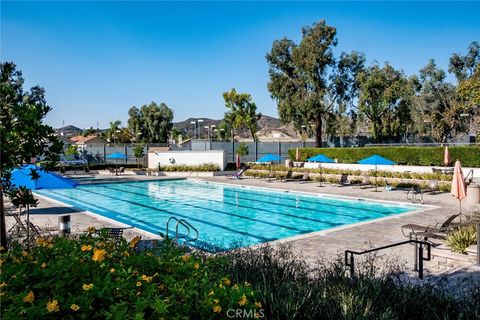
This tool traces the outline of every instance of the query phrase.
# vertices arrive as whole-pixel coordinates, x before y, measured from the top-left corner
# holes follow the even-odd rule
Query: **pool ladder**
[[[166,227],[166,233],[164,238],[167,239],[169,238],[169,226],[171,221],[176,221],[175,228],[175,241],[177,244],[179,239],[186,239],[183,243],[184,245],[189,242],[193,242],[197,240],[199,236],[199,234],[198,229],[197,229],[191,224],[184,219],[179,219],[173,216],[172,216],[167,220]],[[180,225],[184,226],[187,230],[187,234],[185,235],[179,236],[179,234],[178,230]],[[188,238],[191,233],[192,229],[195,233],[195,237],[190,239],[188,239]]]

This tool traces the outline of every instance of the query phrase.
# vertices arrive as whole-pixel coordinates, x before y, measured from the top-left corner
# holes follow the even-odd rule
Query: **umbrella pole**
[[[377,169],[377,165],[375,165],[375,192],[379,191],[377,189],[377,174],[378,176]]]
[[[27,249],[31,248],[30,247],[30,228],[29,211],[29,205],[28,203],[26,207],[27,213],[27,233],[26,237],[27,241]]]

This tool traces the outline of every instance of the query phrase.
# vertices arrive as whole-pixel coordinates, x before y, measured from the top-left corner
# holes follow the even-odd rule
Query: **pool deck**
[[[458,204],[449,193],[442,193],[432,194],[424,194],[424,210],[411,212],[323,231],[302,235],[273,242],[273,244],[284,243],[289,243],[296,254],[301,256],[309,263],[314,263],[319,260],[332,259],[344,254],[344,250],[359,250],[382,246],[406,240],[401,231],[400,226],[411,223],[426,225],[432,225],[443,222],[451,215],[458,211]],[[235,185],[239,185],[302,192],[376,200],[398,202],[412,205],[406,199],[404,191],[386,191],[380,188],[381,192],[372,192],[373,188],[360,189],[349,186],[342,187],[328,184],[320,188],[318,183],[312,182],[303,183],[297,182],[269,182],[264,180],[248,178],[237,180],[219,176],[198,179],[205,181]],[[120,227],[125,225],[103,217],[83,212],[62,203],[39,197],[40,202],[38,207],[31,209],[31,220],[40,227],[47,226],[57,226],[58,215],[71,214],[72,233],[83,232],[88,226],[103,227]],[[388,256],[401,262],[406,262],[410,269],[413,265],[413,246],[405,245],[382,251]],[[147,177],[143,176],[123,177],[108,176],[83,183],[164,180],[172,180],[168,177]],[[155,238],[152,234],[142,232],[137,229],[127,229],[124,233],[127,239],[140,234],[145,239]],[[12,217],[7,217],[7,231],[13,222]]]

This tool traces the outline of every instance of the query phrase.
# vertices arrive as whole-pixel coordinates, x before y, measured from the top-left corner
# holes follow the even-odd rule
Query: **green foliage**
[[[322,20],[312,25],[302,28],[302,41],[298,44],[286,38],[274,41],[271,51],[266,56],[269,67],[270,81],[267,88],[277,103],[280,118],[283,123],[292,123],[298,132],[302,132],[302,126],[307,126],[313,125],[317,146],[321,145],[323,123],[332,113],[340,111],[353,101],[356,95],[356,88],[355,80],[358,73],[363,67],[366,58],[356,51],[349,54],[342,53],[337,60],[334,56],[333,49],[337,44],[336,31],[334,27],[328,25]]]
[[[164,103],[157,104],[152,101],[149,105],[144,105],[139,109],[134,106],[130,108],[128,112],[129,116],[128,123],[128,128],[138,140],[149,143],[156,143],[167,142],[171,130],[173,126],[172,119],[173,121],[173,111]]]
[[[304,148],[299,150],[301,161],[317,154],[321,153],[331,158],[336,158],[339,163],[355,163],[361,159],[377,154],[381,156],[392,160],[401,165],[438,166],[443,166],[444,151],[444,147],[365,147],[361,148]],[[480,146],[467,146],[465,147],[449,147],[449,152],[453,160],[459,159],[464,167],[480,167]],[[295,159],[295,149],[289,149],[289,155],[291,159]]]
[[[225,255],[233,262],[221,266],[226,268],[231,278],[240,283],[247,282],[252,284],[265,308],[265,319],[428,319],[478,319],[480,315],[480,287],[477,283],[467,287],[460,286],[457,292],[452,286],[432,285],[427,282],[417,285],[401,276],[403,269],[397,262],[370,256],[362,261],[357,259],[355,272],[356,276],[352,278],[345,271],[343,257],[331,262],[315,264],[312,269],[303,259],[295,257],[289,247],[279,245],[277,249],[266,246],[234,251]],[[463,299],[458,299],[454,294],[462,294]]]
[[[204,164],[200,165],[196,165],[192,166],[186,165],[179,165],[163,166],[159,166],[158,171],[171,172],[206,172],[219,171],[220,169],[218,165],[214,164]]]
[[[190,254],[165,241],[154,251],[137,253],[132,249],[133,243],[128,243],[124,240],[118,242],[110,238],[106,232],[82,234],[78,239],[58,238],[37,238],[37,246],[26,252],[18,245],[14,245],[9,252],[1,254],[2,274],[0,289],[2,297],[2,318],[9,319],[148,319],[216,319],[225,318],[228,309],[255,310],[256,295],[252,287],[231,281],[221,266],[227,260]]]
[[[382,142],[385,138],[390,139],[403,135],[411,121],[410,116],[409,107],[414,94],[413,83],[401,72],[386,64],[382,67],[375,64],[360,72],[357,78],[359,89],[359,110],[372,124],[372,131],[374,139],[378,142]]]
[[[77,146],[72,144],[67,147],[64,152],[65,156],[73,156],[78,154],[78,148]]]
[[[240,143],[236,150],[236,153],[241,157],[243,157],[249,154],[249,150],[247,145],[243,142],[241,143]]]
[[[464,254],[466,253],[466,249],[477,242],[477,238],[476,227],[475,225],[470,225],[472,226],[461,227],[457,229],[452,232],[447,236],[446,243],[451,247],[452,251]]]
[[[253,101],[251,95],[247,93],[237,93],[235,89],[232,89],[228,92],[224,92],[223,97],[225,101],[225,105],[228,110],[224,116],[224,121],[235,129],[245,128],[249,130],[252,139],[256,140],[256,133],[258,130],[258,121],[262,115],[256,112],[256,105]]]

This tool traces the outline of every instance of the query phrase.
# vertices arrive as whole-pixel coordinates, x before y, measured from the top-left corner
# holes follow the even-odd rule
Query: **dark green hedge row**
[[[336,158],[339,163],[355,163],[362,159],[376,154],[394,161],[398,164],[405,165],[439,166],[443,165],[444,153],[444,147],[363,147],[361,148],[357,147],[355,148],[305,148],[299,150],[302,161],[310,157],[320,153],[332,158]],[[480,167],[480,146],[466,146],[464,147],[449,147],[449,151],[451,156],[452,161],[459,159],[464,167]],[[289,149],[289,155],[291,159],[295,158],[296,149]]]

